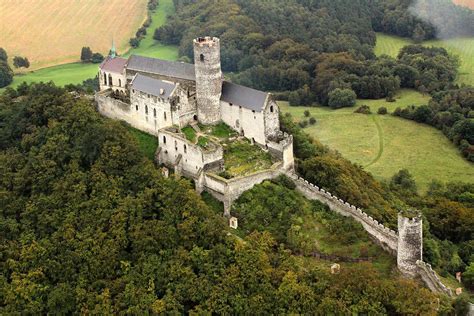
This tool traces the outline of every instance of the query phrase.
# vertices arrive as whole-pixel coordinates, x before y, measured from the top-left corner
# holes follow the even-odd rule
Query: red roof
[[[115,58],[107,57],[101,64],[99,67],[101,70],[116,73],[123,73],[124,68],[127,61],[128,60],[123,58],[117,57]]]

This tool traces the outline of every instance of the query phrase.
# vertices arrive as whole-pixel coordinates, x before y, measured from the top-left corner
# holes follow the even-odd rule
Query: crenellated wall
[[[400,271],[409,276],[415,277],[418,272],[418,268],[417,261],[422,261],[422,246],[423,242],[422,235],[422,220],[420,215],[414,218],[407,218],[400,214],[398,216],[398,242],[397,265],[399,267]]]
[[[436,273],[432,268],[431,265],[420,260],[416,262],[417,267],[417,271],[420,276],[429,289],[434,292],[440,292],[445,294],[451,296],[453,295],[452,290],[444,285]]]
[[[384,226],[360,209],[340,199],[328,192],[310,183],[306,180],[293,173],[288,173],[287,175],[294,180],[297,190],[301,192],[306,198],[313,200],[318,200],[328,205],[330,209],[344,216],[350,216],[360,223],[361,223],[364,228],[384,249],[395,255],[397,253],[398,245],[398,237],[396,232]]]

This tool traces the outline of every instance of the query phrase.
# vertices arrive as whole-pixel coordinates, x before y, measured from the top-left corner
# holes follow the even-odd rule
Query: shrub
[[[380,107],[377,112],[378,114],[383,115],[387,114],[388,112],[386,107]]]
[[[301,128],[304,128],[308,126],[308,120],[303,120],[298,123]]]
[[[354,112],[355,113],[367,114],[371,114],[371,111],[369,106],[365,105],[362,105],[358,107]]]
[[[310,112],[307,110],[304,111],[304,116],[307,117],[311,116],[310,115]]]
[[[28,59],[26,57],[16,56],[15,56],[13,60],[13,64],[15,68],[21,68],[19,67],[29,68],[30,64]]]
[[[2,88],[8,86],[13,80],[13,72],[9,65],[5,61],[1,60],[0,61],[0,88]]]
[[[102,54],[98,53],[94,53],[92,56],[92,60],[91,58],[92,63],[100,63],[104,60],[104,56]]]
[[[139,46],[140,42],[140,40],[139,39],[135,37],[136,38],[130,38],[129,42],[130,44],[133,48],[137,48]]]
[[[330,107],[335,108],[350,107],[355,105],[356,101],[356,94],[353,90],[349,89],[342,89],[339,88],[335,89],[329,93],[329,103],[328,103]]]
[[[82,47],[81,52],[81,58],[80,56],[81,61],[86,62],[87,62],[91,61],[92,57],[93,54],[91,49],[89,48],[91,47]]]
[[[309,120],[309,124],[312,125],[316,124],[317,121],[316,120],[314,117],[311,117]]]
[[[5,61],[5,63],[8,59],[8,56],[5,50],[6,49],[4,49],[0,47],[0,61]]]

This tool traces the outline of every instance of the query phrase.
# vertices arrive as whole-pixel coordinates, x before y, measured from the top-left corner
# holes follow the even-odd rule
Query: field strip
[[[377,116],[375,115],[371,115],[373,121],[376,126],[378,132],[379,142],[379,149],[376,157],[370,163],[363,167],[366,168],[372,165],[378,161],[381,157],[383,153],[384,149],[383,129],[381,128],[380,124],[377,119]]]

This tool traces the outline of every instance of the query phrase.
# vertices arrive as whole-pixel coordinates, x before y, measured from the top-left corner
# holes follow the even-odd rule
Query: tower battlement
[[[206,36],[207,37],[200,37],[193,40],[195,46],[196,45],[197,45],[201,47],[206,46],[211,47],[215,45],[220,45],[220,41],[219,38]]]
[[[420,214],[412,218],[405,217],[403,214],[399,213],[398,218],[398,232],[399,236],[398,240],[397,261],[398,266],[401,271],[409,276],[415,276],[418,268],[417,261],[422,261],[422,246],[423,242],[422,235],[422,219]]]

